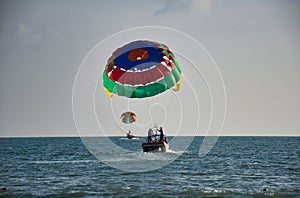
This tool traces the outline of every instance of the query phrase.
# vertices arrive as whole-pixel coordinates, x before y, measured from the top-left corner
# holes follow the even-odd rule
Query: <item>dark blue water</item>
[[[110,167],[97,160],[83,145],[80,138],[0,138],[0,187],[7,186],[8,191],[0,191],[0,197],[35,197],[39,196],[48,197],[300,197],[300,137],[220,137],[216,145],[209,154],[201,158],[198,155],[199,146],[203,138],[196,137],[187,152],[183,153],[178,159],[161,169],[149,172],[139,173],[124,172]],[[115,137],[111,140],[126,148],[133,150],[141,150],[141,142],[145,139],[133,140],[123,140],[119,137]],[[263,191],[264,187],[268,187],[268,191]]]

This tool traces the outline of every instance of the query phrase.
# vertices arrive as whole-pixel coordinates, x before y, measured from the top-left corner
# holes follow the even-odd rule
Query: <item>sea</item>
[[[163,167],[148,172],[128,172],[114,168],[99,160],[89,152],[79,137],[52,137],[50,138],[0,138],[0,197],[122,197],[224,197],[284,197],[288,198],[295,197],[300,197],[300,137],[219,137],[217,143],[207,155],[200,157],[198,153],[203,137],[195,137],[187,150],[178,153],[179,157]],[[122,147],[131,149],[142,153],[141,143],[145,141],[145,137],[128,140],[122,137],[109,137],[112,141]],[[159,154],[162,158],[176,154],[177,150],[171,153]],[[169,148],[172,149],[172,143]]]

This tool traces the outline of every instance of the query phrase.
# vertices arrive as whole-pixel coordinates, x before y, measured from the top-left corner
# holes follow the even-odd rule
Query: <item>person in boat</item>
[[[161,126],[159,130],[160,134],[160,142],[162,142],[164,137],[163,130]]]
[[[149,127],[148,133],[148,137],[147,141],[150,142],[152,142],[152,137],[154,134],[152,129],[150,128]]]
[[[134,135],[133,136],[130,130],[129,131],[127,134],[127,138],[130,139],[131,139],[135,136]]]

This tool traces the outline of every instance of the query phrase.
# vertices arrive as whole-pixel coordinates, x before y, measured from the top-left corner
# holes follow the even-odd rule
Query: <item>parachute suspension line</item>
[[[175,97],[170,97],[172,98],[168,100],[167,105],[166,111],[167,109],[167,112],[170,107]],[[172,94],[176,95],[176,93],[172,92],[171,91]]]
[[[167,101],[166,113],[168,114],[168,111],[170,107],[173,102],[174,97],[171,97],[171,99],[166,99]],[[174,94],[173,92],[172,94]],[[164,125],[163,127],[165,127]],[[164,122],[164,124],[165,124],[165,123]]]
[[[127,111],[130,111],[129,107],[130,103],[130,101],[128,97],[127,100]]]
[[[175,88],[173,88],[174,93],[173,91],[172,94],[176,94],[175,95],[177,94],[174,92],[178,92],[181,88],[182,82],[182,75],[181,73],[179,81],[177,82]],[[171,98],[167,103],[167,107],[166,110],[168,114],[168,111],[171,105],[172,104],[175,97],[171,97]]]
[[[146,101],[147,105],[148,113],[149,116],[151,121],[150,122],[151,127],[152,127],[154,123],[151,113],[150,109],[151,105],[149,100],[151,99],[149,98],[147,98]]]

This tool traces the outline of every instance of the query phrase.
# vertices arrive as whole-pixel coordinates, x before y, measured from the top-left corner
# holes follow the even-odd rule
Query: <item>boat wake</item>
[[[125,137],[126,138],[120,138],[120,140],[139,140],[139,138],[135,137],[131,139],[129,139]]]
[[[175,151],[171,149],[169,149],[165,152],[168,153],[177,154],[190,153],[189,151]]]

